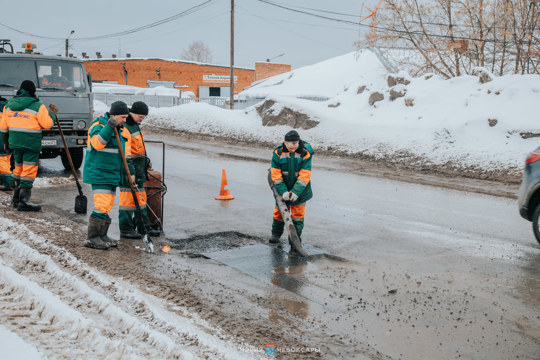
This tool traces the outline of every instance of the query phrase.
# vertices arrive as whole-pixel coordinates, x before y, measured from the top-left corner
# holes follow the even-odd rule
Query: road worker
[[[135,182],[137,185],[136,192],[142,218],[149,236],[159,236],[160,232],[150,228],[147,212],[147,195],[143,184],[148,180],[147,170],[151,170],[151,164],[146,152],[143,134],[141,130],[140,125],[148,114],[149,110],[147,105],[143,101],[138,101],[132,104],[129,115],[124,126],[130,134],[130,141],[131,155],[128,157],[131,159],[135,169]],[[119,212],[119,218],[120,236],[133,239],[141,239],[144,232],[140,223],[132,193],[129,187],[120,187]]]
[[[293,130],[286,133],[283,143],[276,147],[274,150],[271,163],[271,178],[290,211],[294,225],[299,237],[301,236],[304,225],[304,219],[306,202],[313,197],[311,186],[311,171],[312,157],[314,153],[313,149],[310,144],[300,139],[298,132]],[[280,212],[276,205],[273,212],[272,234],[269,240],[270,243],[280,243],[280,238],[284,231],[284,222]]]
[[[42,129],[50,129],[55,122],[58,109],[57,105],[51,104],[48,109],[41,103],[36,95],[36,86],[31,80],[24,80],[16,94],[5,106],[0,123],[0,131],[2,135],[6,152],[12,152],[15,164],[12,176],[14,183],[12,205],[20,211],[41,211],[41,205],[30,204],[31,190],[38,171],[38,162],[42,141]]]
[[[12,177],[11,166],[11,154],[6,151],[4,147],[4,141],[1,139],[4,138],[0,136],[0,191],[7,191],[11,190],[11,181]],[[1,119],[4,107],[7,103],[7,99],[0,97],[0,119]]]
[[[115,202],[116,188],[126,183],[127,179],[123,163],[115,135],[114,129],[118,130],[122,148],[126,156],[130,156],[129,139],[129,133],[123,126],[129,114],[129,110],[126,104],[120,100],[112,103],[109,112],[105,113],[103,117],[99,117],[94,120],[88,132],[88,144],[84,166],[83,177],[83,182],[91,184],[93,193],[94,207],[88,221],[88,236],[83,246],[104,250],[118,246],[118,240],[109,238],[107,234],[111,221],[109,213]],[[134,169],[129,160],[130,174]],[[135,176],[131,175],[133,182]]]

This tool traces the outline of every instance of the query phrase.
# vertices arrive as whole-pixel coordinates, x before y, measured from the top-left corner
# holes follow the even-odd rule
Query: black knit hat
[[[30,80],[25,80],[21,83],[19,91],[20,90],[24,90],[31,96],[35,96],[36,88],[35,84]]]
[[[134,103],[133,103],[131,107],[130,112],[135,114],[142,115],[148,115],[149,109],[147,105],[143,102],[142,101],[138,101]]]
[[[293,130],[292,130],[285,134],[284,140],[290,142],[299,141],[300,139],[300,137],[297,131]]]
[[[129,110],[126,104],[122,101],[116,101],[111,104],[111,105],[109,113],[111,115],[127,115],[129,114]]]

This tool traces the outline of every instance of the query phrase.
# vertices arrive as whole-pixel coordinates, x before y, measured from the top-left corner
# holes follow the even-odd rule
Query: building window
[[[221,95],[221,88],[219,87],[209,87],[209,96],[212,97],[220,97]]]

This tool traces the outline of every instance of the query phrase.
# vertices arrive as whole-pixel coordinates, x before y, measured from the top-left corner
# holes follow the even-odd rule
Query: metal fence
[[[168,107],[197,102],[202,102],[223,108],[227,108],[228,97],[191,98],[191,97],[180,98],[175,96],[153,95],[139,95],[123,94],[101,93],[94,93],[94,99],[102,102],[108,105],[116,101],[122,101],[129,105],[137,101],[142,101],[151,107]],[[249,99],[235,100],[234,105],[234,109],[244,109],[264,101],[264,98],[247,98]],[[298,98],[315,101],[325,101],[329,98],[317,97],[300,97]]]
[[[175,96],[149,95],[118,94],[110,93],[94,93],[94,99],[102,102],[109,105],[116,101],[122,101],[129,105],[137,101],[141,101],[145,102],[148,106],[155,107],[169,107],[179,105],[179,97]]]

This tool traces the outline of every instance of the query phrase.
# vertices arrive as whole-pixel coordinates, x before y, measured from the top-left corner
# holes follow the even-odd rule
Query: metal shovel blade
[[[77,213],[82,214],[86,214],[87,212],[87,200],[86,196],[82,195],[78,195],[77,197],[76,195],[74,211]]]

